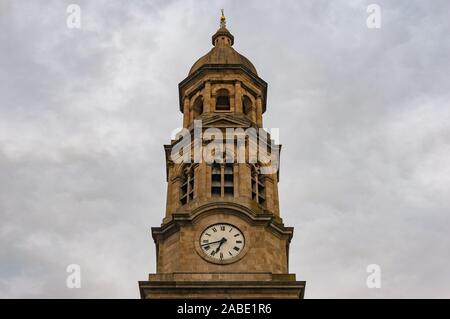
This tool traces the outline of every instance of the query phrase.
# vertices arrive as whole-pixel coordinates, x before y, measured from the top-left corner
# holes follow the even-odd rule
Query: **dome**
[[[209,64],[225,64],[242,65],[249,69],[253,74],[257,75],[256,69],[250,61],[244,56],[240,54],[231,47],[214,47],[212,50],[195,62],[189,72],[189,75],[193,74],[197,70],[204,65]]]
[[[256,69],[252,63],[245,57],[232,48],[232,46],[234,43],[234,38],[232,34],[223,26],[213,35],[212,40],[214,47],[205,55],[196,61],[189,71],[189,75],[193,74],[203,66],[206,65],[239,65],[243,66],[250,71],[256,75],[257,75]]]

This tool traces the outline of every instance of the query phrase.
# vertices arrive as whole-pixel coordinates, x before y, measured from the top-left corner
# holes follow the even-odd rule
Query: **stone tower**
[[[213,48],[193,65],[187,77],[179,85],[180,110],[184,115],[182,132],[169,145],[165,145],[167,181],[168,185],[166,214],[160,227],[152,227],[152,235],[156,245],[157,263],[157,274],[150,274],[148,281],[139,282],[141,298],[303,298],[305,282],[295,280],[295,275],[288,272],[289,244],[293,234],[293,227],[284,227],[279,210],[278,185],[278,157],[280,146],[274,143],[262,128],[266,107],[267,83],[259,77],[255,68],[249,60],[233,49],[234,38],[227,28],[223,13],[220,20],[220,27],[212,37]]]

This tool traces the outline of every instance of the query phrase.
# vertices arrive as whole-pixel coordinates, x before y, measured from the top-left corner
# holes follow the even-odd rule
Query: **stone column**
[[[234,198],[238,199],[240,194],[240,191],[238,185],[240,185],[239,168],[239,164],[233,163],[233,184],[234,194]]]
[[[220,167],[221,171],[221,196],[223,199],[224,195],[224,165],[223,163]]]
[[[183,127],[186,128],[189,126],[190,122],[189,102],[189,98],[187,97],[184,98],[183,113]]]
[[[240,197],[246,197],[251,199],[251,171],[250,166],[246,163],[240,163],[238,164],[239,168],[239,185],[238,183],[239,193]]]
[[[166,218],[168,218],[181,206],[180,199],[181,177],[179,176],[170,176],[168,182],[167,204]],[[171,172],[170,175],[172,175]]]
[[[266,208],[275,215],[278,215],[275,211],[274,200],[274,184],[272,179],[270,176],[261,174],[260,177],[264,185],[265,189],[265,198]]]
[[[197,191],[197,197],[199,201],[205,201],[209,198],[208,193],[211,193],[211,174],[208,173],[208,169],[209,165],[204,161],[202,161],[202,162],[198,164],[197,168],[195,169],[197,186],[195,186]]]
[[[261,96],[258,96],[256,100],[256,122],[258,127],[263,127],[262,116],[262,101]]]
[[[193,107],[194,99],[192,99],[188,102],[189,108],[189,112],[190,124],[193,123],[194,119],[194,114]]]
[[[166,206],[166,212],[164,220],[164,222],[169,221],[171,216],[173,212],[172,206],[172,202],[173,184],[170,178],[167,184]]]
[[[203,104],[203,112],[206,113],[210,113],[212,109],[211,106],[211,85],[209,81],[206,81],[204,89],[203,99],[204,103]]]
[[[255,123],[257,123],[256,110],[256,105],[254,105],[252,106],[251,115],[251,120]]]
[[[216,102],[216,97],[215,93],[213,94],[211,89],[211,97],[209,106],[210,108],[210,112],[215,112]]]
[[[205,195],[207,199],[210,199],[212,197],[211,190],[211,180],[212,172],[211,165],[209,165],[204,162],[200,164],[205,166],[205,176],[206,180],[205,184],[206,186]]]
[[[242,99],[242,92],[241,83],[240,81],[236,81],[235,84],[235,104],[234,111],[238,113],[242,113],[243,112]]]
[[[280,216],[279,206],[279,202],[278,185],[278,178],[277,173],[276,173],[272,175],[273,195],[274,210],[274,214],[277,216]]]

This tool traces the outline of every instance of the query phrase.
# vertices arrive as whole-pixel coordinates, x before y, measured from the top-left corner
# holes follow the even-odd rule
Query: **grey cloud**
[[[285,223],[296,228],[291,248],[290,271],[307,282],[306,297],[358,297],[362,298],[449,297],[448,244],[450,171],[449,45],[448,1],[378,1],[382,9],[382,29],[369,31],[365,26],[367,1],[350,1],[345,4],[332,1],[235,2],[159,1],[78,1],[82,9],[82,29],[72,31],[65,26],[67,1],[5,1],[1,6],[0,65],[0,297],[138,297],[137,282],[155,269],[155,253],[149,227],[159,225],[165,210],[165,165],[162,145],[168,142],[172,130],[181,125],[177,87],[195,60],[210,49],[210,37],[217,27],[218,9],[225,7],[229,28],[236,38],[235,48],[254,63],[261,77],[269,83],[268,106],[264,121],[266,127],[279,127],[282,146],[280,183],[281,211]],[[77,262],[82,268],[82,289],[66,289],[66,265]],[[382,289],[366,289],[366,265],[378,263],[382,270]]]

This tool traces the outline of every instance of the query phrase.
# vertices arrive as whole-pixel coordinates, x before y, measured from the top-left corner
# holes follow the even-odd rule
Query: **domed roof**
[[[252,63],[244,56],[239,53],[231,47],[214,47],[205,55],[196,61],[190,70],[189,75],[193,74],[197,70],[204,65],[209,64],[226,64],[243,65],[256,75],[257,75],[256,69]]]
[[[189,71],[189,75],[194,73],[204,65],[239,65],[243,66],[256,75],[257,75],[256,69],[252,63],[245,57],[232,48],[232,46],[234,43],[234,38],[232,34],[226,29],[225,25],[221,25],[217,32],[212,36],[212,42],[214,46],[208,53],[196,61]]]
[[[251,82],[258,88],[256,95],[261,96],[262,108],[263,114],[266,110],[267,90],[267,83],[258,76],[256,69],[252,63],[245,57],[232,48],[234,41],[234,36],[226,29],[226,20],[222,10],[222,15],[220,19],[220,27],[212,37],[212,42],[214,46],[208,53],[197,60],[191,68],[187,77],[178,84],[179,98],[179,102],[180,112],[184,113],[185,102],[190,99],[189,95],[193,85],[197,85],[198,77],[202,77],[202,70],[213,70],[218,71],[237,70],[241,69],[251,78]]]

